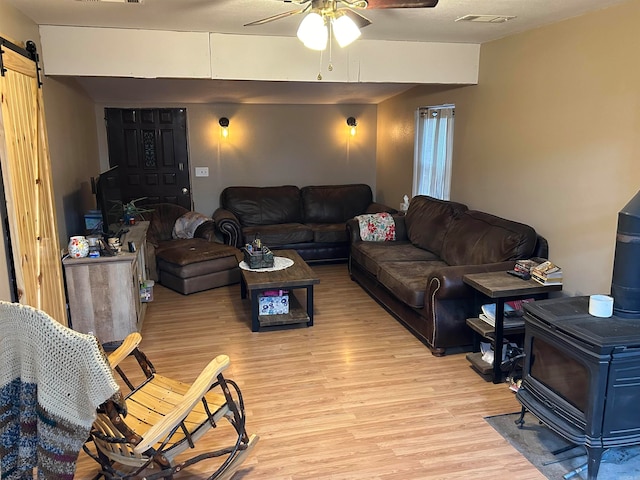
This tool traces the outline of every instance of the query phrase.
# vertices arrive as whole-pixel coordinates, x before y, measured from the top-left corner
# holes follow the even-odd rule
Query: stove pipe
[[[624,318],[640,318],[640,190],[619,213],[611,293],[614,299],[614,314]]]

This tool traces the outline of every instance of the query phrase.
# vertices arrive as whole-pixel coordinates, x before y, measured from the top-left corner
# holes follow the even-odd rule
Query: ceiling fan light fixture
[[[343,14],[332,19],[332,27],[335,38],[340,47],[346,47],[361,36],[361,31],[353,20],[348,16]]]
[[[323,16],[315,12],[312,12],[304,17],[300,24],[297,32],[297,36],[307,48],[315,50],[325,50],[327,45],[328,37],[328,30]]]

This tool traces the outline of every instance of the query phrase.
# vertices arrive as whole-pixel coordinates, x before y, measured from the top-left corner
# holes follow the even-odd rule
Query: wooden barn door
[[[47,143],[42,92],[40,86],[35,46],[28,45],[27,49],[0,37],[0,160],[7,207],[7,214],[18,301],[44,311],[66,326],[67,320],[59,243],[52,187],[51,168]]]

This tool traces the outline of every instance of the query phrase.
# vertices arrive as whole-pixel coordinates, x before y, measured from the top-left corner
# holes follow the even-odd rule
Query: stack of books
[[[532,269],[538,266],[541,262],[537,261],[533,259],[520,259],[522,260],[517,260],[514,269],[517,272],[523,273],[530,274]]]
[[[562,269],[558,266],[549,261],[546,261],[531,269],[530,274],[532,279],[543,285],[562,285],[563,279]]]

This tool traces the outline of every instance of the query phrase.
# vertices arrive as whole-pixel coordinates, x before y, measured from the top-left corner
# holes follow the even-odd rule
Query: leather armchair
[[[158,203],[144,206],[153,210],[144,214],[144,219],[150,222],[149,228],[147,232],[147,263],[150,279],[158,281],[156,256],[161,250],[176,241],[172,236],[174,226],[177,219],[189,211],[189,210],[179,205],[168,203]],[[219,234],[217,232],[215,223],[212,219],[204,222],[196,228],[193,238],[201,238],[211,242],[218,241]]]

